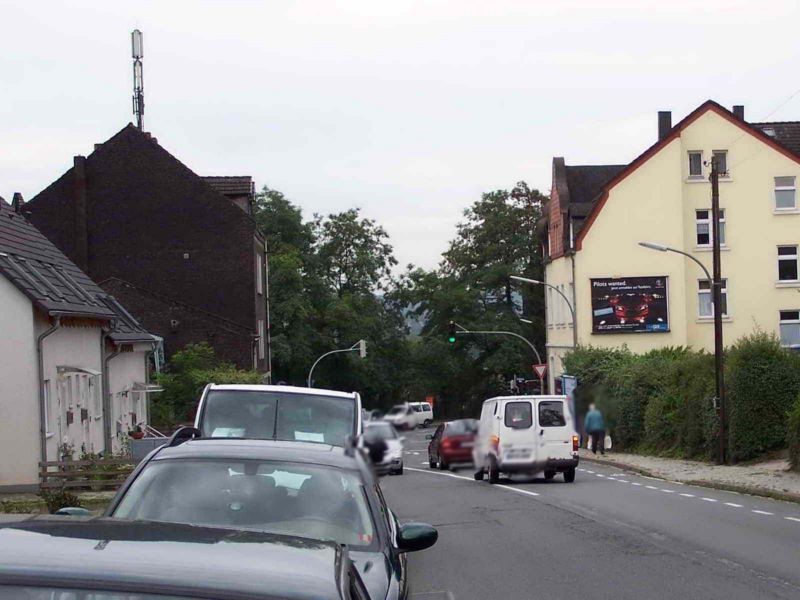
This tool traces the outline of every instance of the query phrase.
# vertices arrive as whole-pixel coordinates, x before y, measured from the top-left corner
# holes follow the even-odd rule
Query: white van
[[[569,483],[574,481],[578,460],[579,441],[567,402],[567,396],[512,396],[491,398],[483,403],[473,454],[476,467],[475,480],[481,480],[487,474],[490,483],[497,483],[500,473],[521,473],[532,474],[543,473],[546,479],[551,479],[559,472],[563,473],[564,480]]]
[[[400,429],[412,430],[419,426],[423,427],[427,427],[431,425],[433,421],[433,410],[431,404],[427,402],[412,402],[395,406],[384,416],[384,420],[392,424],[395,428]]]

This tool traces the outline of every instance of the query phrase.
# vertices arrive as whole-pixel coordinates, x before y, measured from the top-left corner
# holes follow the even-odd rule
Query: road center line
[[[635,482],[631,482],[631,485],[634,486],[641,487],[642,485],[641,483]]]
[[[785,519],[796,522],[800,522],[800,518],[788,516],[786,516]]]
[[[675,491],[673,490],[665,489],[661,489],[662,492],[667,493],[675,493]]]
[[[649,485],[644,486],[648,489],[655,490],[657,490],[660,489],[655,486]]]
[[[771,512],[754,509],[753,508],[752,512],[757,514],[771,516],[775,514]]]
[[[742,508],[744,506],[736,503],[728,502],[723,503],[727,506],[738,508]]]
[[[702,496],[701,500],[714,503],[718,502],[718,500],[713,498],[703,497]]]
[[[690,498],[694,498],[695,496],[694,494],[686,493],[681,493],[680,495],[684,497]]]
[[[407,467],[407,470],[417,472],[450,477],[475,483],[479,483],[471,477],[466,477],[454,474],[453,473],[439,472],[423,469],[419,469]],[[541,495],[535,492],[521,489],[506,485],[496,484],[491,487],[499,488],[529,496],[537,497]]]

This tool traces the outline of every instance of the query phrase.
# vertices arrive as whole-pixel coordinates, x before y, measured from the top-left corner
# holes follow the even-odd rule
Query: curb
[[[620,461],[609,459],[602,460],[581,456],[580,460],[597,464],[610,466],[634,472],[646,476],[682,484],[763,497],[800,504],[800,494],[753,486],[741,485],[703,480],[672,478],[666,477],[655,471]]]

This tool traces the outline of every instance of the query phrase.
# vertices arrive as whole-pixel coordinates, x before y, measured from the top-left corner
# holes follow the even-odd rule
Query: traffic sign
[[[540,380],[543,379],[547,371],[547,364],[533,364],[532,367],[534,372]]]

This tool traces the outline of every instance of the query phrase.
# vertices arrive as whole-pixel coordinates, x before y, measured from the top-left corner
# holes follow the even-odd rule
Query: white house
[[[15,197],[14,208],[0,198],[0,490],[25,490],[38,484],[38,463],[43,460],[58,460],[65,455],[77,456],[83,452],[106,454],[119,450],[130,429],[147,422],[147,354],[157,345],[157,338],[143,330],[130,314],[92,281],[20,214],[21,199]]]

